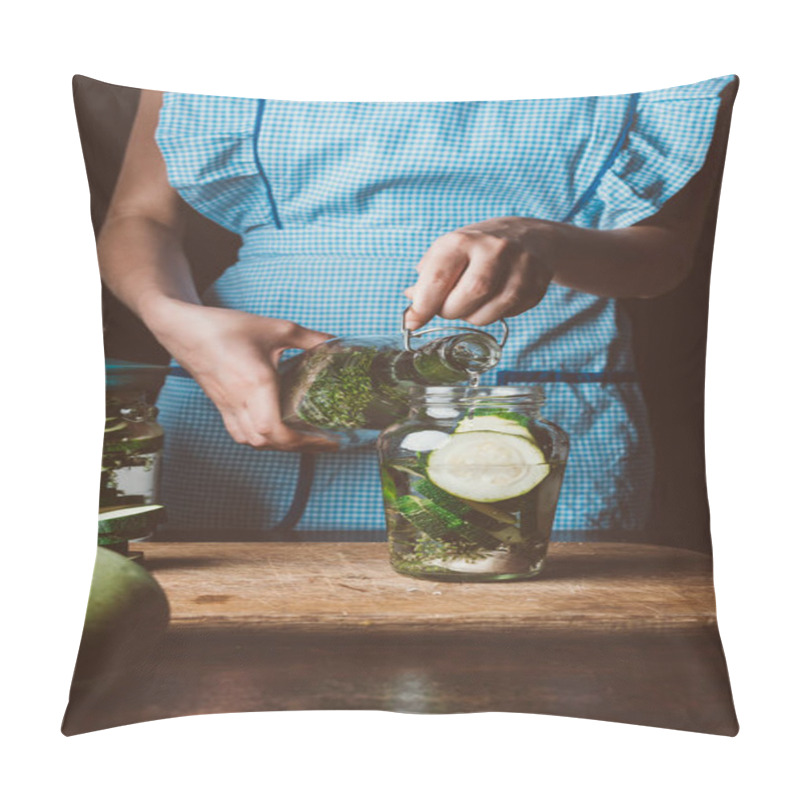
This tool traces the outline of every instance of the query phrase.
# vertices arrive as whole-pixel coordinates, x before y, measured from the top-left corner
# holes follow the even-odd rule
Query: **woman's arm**
[[[150,319],[157,324],[158,310],[169,300],[200,304],[192,277],[190,267],[181,247],[181,206],[178,194],[169,186],[165,165],[154,138],[162,98],[159,92],[143,91],[119,177],[106,218],[98,238],[98,255],[102,279],[109,289],[148,324]]]
[[[181,245],[181,201],[168,182],[165,164],[154,138],[162,99],[158,92],[143,92],[121,171],[105,222],[98,238],[98,254],[102,278],[110,290],[139,316],[169,353],[190,372],[217,407],[232,438],[258,448],[287,450],[310,449],[332,449],[329,440],[300,434],[281,422],[276,368],[281,352],[289,347],[308,348],[330,337],[326,334],[310,330],[285,320],[264,318],[234,310],[205,307],[200,302],[188,262]]]
[[[418,264],[419,281],[405,293],[414,302],[405,319],[410,328],[420,328],[436,314],[448,319],[462,318],[475,325],[486,325],[504,316],[515,316],[539,304],[550,282],[600,296],[652,298],[672,290],[687,276],[692,266],[697,243],[722,170],[729,123],[736,86],[734,82],[723,90],[715,133],[704,166],[681,191],[656,214],[635,226],[613,230],[593,230],[551,221],[513,217],[488,220],[453,231],[437,240]]]

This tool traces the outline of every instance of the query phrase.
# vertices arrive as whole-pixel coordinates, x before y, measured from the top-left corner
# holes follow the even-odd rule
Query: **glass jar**
[[[391,563],[398,573],[440,581],[499,581],[531,579],[543,569],[568,453],[568,434],[540,416],[545,396],[540,387],[445,387],[418,388],[412,392],[409,417],[384,431],[378,442]]]
[[[157,410],[150,399],[154,395],[160,380],[166,372],[166,367],[113,360],[106,360],[106,413],[100,481],[100,513],[125,507],[150,505],[158,503],[158,482],[164,431],[156,420]],[[139,526],[137,538],[145,538],[150,532]]]

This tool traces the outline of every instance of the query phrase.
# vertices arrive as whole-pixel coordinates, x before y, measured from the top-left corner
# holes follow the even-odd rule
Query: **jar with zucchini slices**
[[[538,386],[520,387],[426,387],[412,392],[410,417],[383,432],[378,443],[392,567],[402,574],[442,581],[499,581],[531,579],[543,569],[568,453],[568,437],[562,429],[541,417],[544,394]]]

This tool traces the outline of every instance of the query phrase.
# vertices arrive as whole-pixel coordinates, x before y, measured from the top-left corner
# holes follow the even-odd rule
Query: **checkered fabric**
[[[172,185],[197,210],[243,237],[239,258],[205,294],[206,303],[294,321],[336,335],[395,333],[406,301],[400,292],[415,281],[415,264],[435,238],[451,229],[496,216],[521,216],[566,221],[603,230],[631,225],[657,212],[702,166],[714,130],[720,92],[733,76],[639,95],[543,100],[402,103],[298,102],[165,94],[157,136]],[[510,320],[511,334],[499,369],[519,371],[553,370],[601,375],[597,382],[547,382],[544,414],[571,434],[571,451],[553,538],[564,540],[603,538],[604,532],[639,531],[646,515],[651,480],[652,458],[644,407],[637,384],[614,377],[634,370],[628,327],[614,301],[553,285],[539,306]],[[159,398],[160,421],[167,431],[162,496],[176,527],[268,530],[283,518],[294,495],[299,460],[296,454],[254,451],[229,439],[216,409],[190,379],[170,376]],[[297,530],[364,530],[363,538],[383,538],[384,522],[375,450],[365,449],[318,456],[312,494]]]

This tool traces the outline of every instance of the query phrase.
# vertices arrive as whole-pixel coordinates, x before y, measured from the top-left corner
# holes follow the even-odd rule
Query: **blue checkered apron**
[[[297,322],[336,335],[394,334],[406,301],[401,291],[415,281],[415,265],[435,238],[450,230],[491,217],[517,216],[566,221],[579,226],[606,229],[628,226],[655,214],[702,166],[713,132],[721,90],[731,77],[637,95],[545,100],[401,103],[297,102],[165,94],[157,135],[171,184],[193,208],[243,237],[238,259],[205,294],[204,303]],[[486,383],[542,383],[548,399],[543,414],[570,433],[571,453],[555,524],[555,540],[588,540],[639,532],[646,516],[652,473],[652,456],[644,405],[635,379],[629,328],[615,301],[552,285],[540,305],[510,320],[511,332],[501,365],[486,377]],[[273,531],[272,537],[338,540],[357,530],[363,540],[385,538],[377,459],[372,448],[316,456],[312,489],[294,533],[273,529],[285,518],[294,497],[302,460],[298,454],[256,451],[231,441],[214,406],[192,380],[169,376],[159,398],[160,420],[166,431],[161,493],[175,528]]]

